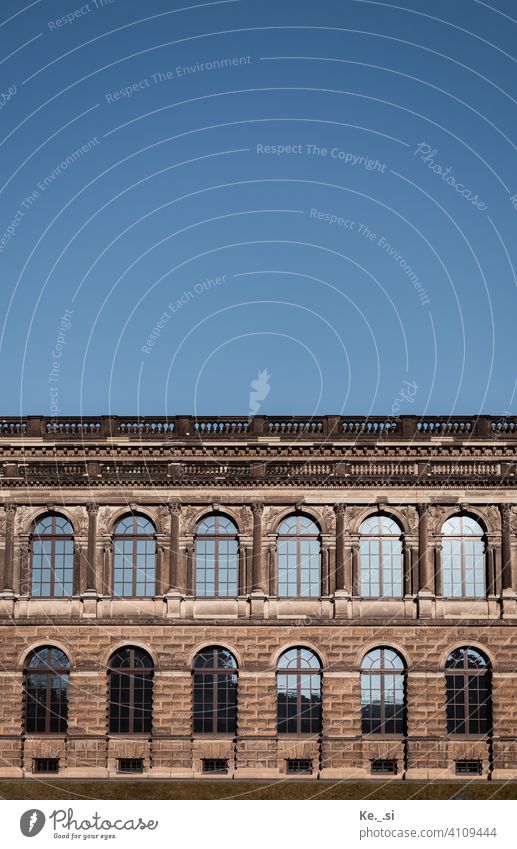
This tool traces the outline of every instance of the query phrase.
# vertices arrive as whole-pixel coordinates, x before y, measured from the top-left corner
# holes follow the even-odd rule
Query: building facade
[[[4,419],[0,424],[2,499],[0,510],[0,778],[53,774],[63,778],[156,777],[314,778],[517,779],[517,420],[488,417],[367,419],[333,416],[315,418],[191,418]]]

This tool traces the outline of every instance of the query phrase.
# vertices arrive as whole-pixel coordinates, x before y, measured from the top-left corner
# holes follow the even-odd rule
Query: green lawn
[[[219,781],[158,781],[154,780],[94,781],[56,781],[48,780],[0,781],[0,799],[61,799],[65,800],[82,799],[233,799],[255,799],[259,800],[276,799],[388,799],[517,799],[517,783],[459,783],[391,782],[367,783],[319,781],[253,782],[223,780]]]

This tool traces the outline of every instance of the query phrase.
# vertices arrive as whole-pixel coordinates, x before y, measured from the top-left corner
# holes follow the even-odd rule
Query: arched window
[[[456,515],[447,520],[442,528],[443,555],[442,559],[443,591],[445,597],[484,597],[486,590],[486,572],[484,534],[482,527],[474,518],[464,515]]]
[[[154,666],[152,659],[148,653],[140,648],[132,646],[125,646],[116,651],[110,658],[108,670],[109,680],[109,733],[150,733],[152,726],[152,703]]]
[[[69,597],[73,595],[74,583],[74,535],[73,528],[68,520],[58,514],[49,514],[41,519],[35,524],[31,539],[31,573],[32,595],[36,597]]]
[[[233,655],[227,649],[217,646],[213,646],[204,649],[195,656],[193,667],[193,701],[194,705],[193,728],[194,733],[207,734],[236,734],[237,704],[237,663]]]
[[[446,663],[447,725],[448,734],[471,735],[487,734],[491,732],[491,691],[490,668],[487,659],[477,650],[470,647],[463,647],[454,650],[449,656]]]
[[[229,519],[218,514],[212,514],[199,522],[196,529],[195,546],[195,595],[200,596],[212,596],[229,597],[238,595],[238,530],[234,523]]]
[[[298,514],[289,517],[282,521],[278,528],[277,552],[278,572],[278,597],[317,597],[321,595],[321,555],[320,532],[318,527],[313,520],[303,514]]]
[[[397,652],[387,647],[379,647],[368,652],[363,659],[361,666],[361,698],[362,732],[366,734],[404,734],[406,723],[405,680],[405,667],[404,662]]]
[[[121,597],[151,597],[155,595],[156,589],[156,529],[152,522],[144,516],[137,514],[132,514],[125,517],[117,523],[114,533],[114,572],[113,589],[114,595]]]
[[[384,515],[376,515],[366,519],[360,526],[360,595],[366,597],[403,597],[403,568],[402,531],[399,525],[392,519]]]
[[[321,664],[319,658],[309,649],[302,647],[290,648],[280,656],[277,668],[277,723],[278,733],[287,734],[321,734],[321,715],[322,707],[321,684]]]
[[[43,646],[32,651],[26,661],[24,669],[25,709],[25,721],[24,725],[26,733],[63,733],[67,732],[68,708],[68,692],[70,663],[66,655],[60,650],[52,646]]]

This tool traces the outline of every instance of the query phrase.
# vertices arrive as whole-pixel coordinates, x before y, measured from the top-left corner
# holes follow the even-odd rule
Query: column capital
[[[428,511],[429,504],[425,503],[417,503],[416,508],[419,517],[421,517],[427,514],[427,509]]]
[[[93,502],[87,502],[85,505],[87,513],[90,515],[95,515],[97,514],[99,510],[99,506],[97,503]]]
[[[8,502],[10,503],[4,503],[3,507],[7,515],[14,515],[17,509],[17,505],[14,503]]]
[[[251,510],[254,516],[254,517],[263,515],[262,514],[264,509],[264,503],[260,502],[253,502],[251,505]]]
[[[178,502],[167,502],[167,508],[171,516],[179,516],[181,512],[181,504]]]
[[[333,505],[334,513],[335,511],[336,516],[343,516],[347,508],[347,505],[343,503],[337,503]]]

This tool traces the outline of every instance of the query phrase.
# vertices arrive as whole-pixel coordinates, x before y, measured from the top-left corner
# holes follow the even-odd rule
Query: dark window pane
[[[27,660],[24,676],[25,688],[25,731],[32,733],[66,733],[68,714],[68,692],[69,662],[64,653],[52,647],[44,647],[34,651]],[[34,669],[39,670],[35,674]]]
[[[193,704],[194,708],[193,725],[194,733],[208,733],[235,734],[237,718],[237,676],[235,659],[227,649],[216,647],[211,647],[199,653],[194,660],[193,667]]]

